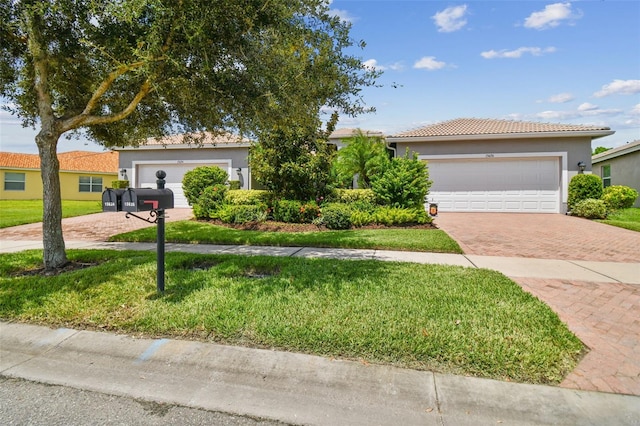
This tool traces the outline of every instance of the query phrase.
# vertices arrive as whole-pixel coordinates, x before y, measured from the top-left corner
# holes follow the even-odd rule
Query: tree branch
[[[77,128],[81,126],[86,126],[106,124],[116,122],[126,118],[132,113],[144,97],[152,91],[153,89],[148,79],[142,85],[139,91],[125,109],[117,113],[111,114],[104,116],[92,116],[84,113],[66,120],[62,124],[63,132]]]

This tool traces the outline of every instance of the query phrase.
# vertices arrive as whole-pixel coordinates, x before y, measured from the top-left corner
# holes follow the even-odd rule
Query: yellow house
[[[101,195],[104,189],[111,186],[111,182],[118,179],[118,152],[113,151],[103,152],[73,151],[58,154],[60,165],[61,196],[62,200],[101,200]],[[25,200],[42,199],[43,188],[40,170],[40,157],[35,154],[28,154],[0,152],[0,177],[2,181],[0,188],[0,200]]]

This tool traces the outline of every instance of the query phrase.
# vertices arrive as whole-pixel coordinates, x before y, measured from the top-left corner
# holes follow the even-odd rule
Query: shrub
[[[266,211],[266,205],[236,205],[224,204],[218,212],[218,217],[222,222],[238,224],[262,222],[265,221],[267,216]]]
[[[217,210],[222,206],[226,193],[228,190],[226,186],[222,184],[216,184],[216,185],[204,188],[202,193],[194,204],[193,207],[194,216],[198,219],[216,218]]]
[[[240,190],[241,188],[241,184],[239,180],[233,180],[229,181],[229,189],[232,190]]]
[[[570,180],[568,191],[568,208],[573,211],[573,209],[580,201],[588,199],[600,199],[603,192],[602,179],[596,175],[590,174],[577,174]]]
[[[362,202],[373,204],[376,202],[376,196],[372,189],[335,189],[332,193],[330,198],[332,202],[351,204],[351,203]]]
[[[273,219],[276,221],[288,223],[301,223],[301,214],[302,202],[295,200],[288,200],[278,200],[274,203],[273,208]]]
[[[111,187],[115,189],[125,189],[129,187],[129,180],[115,180],[111,182]]]
[[[615,185],[604,188],[603,192],[602,199],[609,210],[617,210],[632,207],[639,194],[635,189],[625,186],[619,185]]]
[[[227,182],[228,176],[227,172],[216,166],[200,166],[186,172],[183,178],[182,183],[184,194],[191,206],[195,205],[205,188],[214,186],[215,185],[223,185]]]
[[[350,218],[353,227],[360,227],[364,226],[369,225],[375,222],[375,216],[370,212],[361,210],[353,209]]]
[[[432,220],[424,209],[425,208],[414,208],[410,209],[391,207],[382,207],[377,209],[374,214],[375,222],[379,224],[387,226],[411,224],[421,224],[430,223]]]
[[[401,208],[418,208],[423,205],[425,196],[427,195],[431,183],[428,179],[428,172],[425,163],[417,158],[415,152],[410,158],[408,149],[405,156],[394,158],[384,172],[375,176],[372,182],[372,188],[376,196],[378,203],[383,205]]]
[[[233,205],[259,205],[267,202],[270,195],[268,191],[264,190],[229,190],[225,197],[225,203]]]
[[[589,219],[602,219],[606,218],[607,207],[603,200],[590,198],[581,201],[576,204],[573,209],[572,213],[577,216],[582,217]]]
[[[317,204],[313,200],[303,204],[300,208],[300,221],[303,223],[311,223],[321,215],[321,211]]]
[[[337,203],[328,203],[322,210],[321,223],[325,225],[328,229],[339,230],[350,229],[352,225],[351,220],[351,210],[348,205]]]

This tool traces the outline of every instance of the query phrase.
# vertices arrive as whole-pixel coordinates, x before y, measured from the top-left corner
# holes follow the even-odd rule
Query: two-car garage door
[[[439,210],[445,212],[465,211],[472,212],[521,212],[554,213],[560,212],[560,166],[558,157],[535,157],[533,158],[498,158],[428,159],[429,176],[433,183],[428,197],[429,201],[438,203]]]
[[[136,174],[135,178],[137,187],[143,187],[156,188],[156,172],[163,169],[166,173],[166,182],[165,187],[172,190],[174,194],[174,207],[189,207],[188,202],[184,195],[182,187],[182,180],[186,172],[200,166],[217,166],[222,168],[223,170],[228,171],[229,165],[227,162],[218,163],[211,162],[207,163],[193,163],[171,164],[137,164],[135,168]]]

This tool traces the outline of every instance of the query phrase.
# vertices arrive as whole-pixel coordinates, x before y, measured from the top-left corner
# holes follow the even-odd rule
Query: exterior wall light
[[[577,165],[579,169],[579,173],[582,174],[583,174],[586,167],[586,165],[584,161],[579,161]]]

